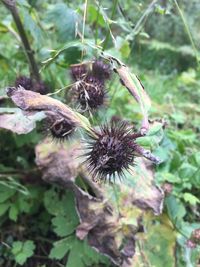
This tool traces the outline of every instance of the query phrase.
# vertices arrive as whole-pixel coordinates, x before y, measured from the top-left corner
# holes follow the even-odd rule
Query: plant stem
[[[86,18],[87,14],[88,0],[85,0],[85,5],[84,9],[83,22],[82,31],[82,35],[81,39],[82,45],[84,43],[84,39],[85,29]],[[81,56],[81,63],[83,61],[83,57],[85,52],[83,48]]]
[[[193,49],[195,54],[196,59],[198,67],[199,67],[199,59],[197,49],[194,42],[191,32],[189,28],[183,12],[179,6],[178,2],[175,0],[174,1],[174,2],[179,13],[184,25],[186,32],[187,33]]]
[[[107,31],[105,40],[103,46],[103,50],[105,50],[107,46],[110,36],[110,27],[108,24],[108,31]],[[118,4],[118,0],[115,0],[114,4],[113,5],[111,16],[110,20],[113,20],[115,12],[116,12],[117,4]]]
[[[19,14],[16,4],[15,0],[1,0],[6,7],[11,13],[13,17],[15,23],[19,33],[24,49],[26,55],[29,63],[30,72],[30,76],[34,79],[38,81],[40,80],[40,76],[37,64],[36,63],[34,56],[34,52],[31,48],[30,44],[25,31],[21,20]]]
[[[100,5],[98,5],[97,17],[95,23],[95,45],[99,44],[98,43],[98,23],[100,11]]]

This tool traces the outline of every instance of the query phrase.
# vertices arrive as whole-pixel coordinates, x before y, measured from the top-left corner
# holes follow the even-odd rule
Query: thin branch
[[[192,34],[190,30],[186,20],[184,14],[179,5],[177,1],[178,0],[174,0],[174,2],[179,13],[183,22],[186,32],[187,33],[193,49],[195,54],[196,59],[198,67],[199,67],[199,58],[198,53],[194,40],[192,36]]]
[[[34,56],[34,52],[31,48],[30,44],[25,31],[21,20],[19,14],[16,4],[16,1],[14,0],[1,0],[2,2],[11,13],[13,17],[15,23],[19,33],[24,49],[26,55],[29,63],[30,72],[30,76],[36,80],[38,81],[40,80],[40,76],[37,64],[36,63]]]
[[[109,41],[110,37],[110,27],[108,24],[108,28],[105,39],[103,46],[103,50],[105,50]],[[110,20],[112,21],[116,12],[117,4],[118,4],[118,0],[115,0],[115,1],[112,8],[112,12]]]
[[[150,151],[145,149],[137,144],[135,144],[134,147],[136,154],[137,152],[139,156],[142,156],[156,164],[160,164],[161,162],[161,160],[150,152]]]

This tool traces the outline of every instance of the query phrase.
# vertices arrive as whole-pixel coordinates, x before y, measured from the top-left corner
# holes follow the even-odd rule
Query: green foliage
[[[29,240],[27,240],[24,242],[19,241],[13,242],[12,246],[12,250],[11,251],[14,256],[15,262],[22,266],[26,261],[26,260],[34,254],[35,245],[34,245],[33,241]]]
[[[45,192],[44,199],[44,204],[49,213],[53,216],[52,221],[52,228],[58,237],[63,237],[58,241],[54,242],[53,247],[50,252],[49,258],[60,260],[68,255],[66,267],[85,266],[92,266],[92,264],[97,264],[100,262],[104,263],[108,262],[104,258],[88,245],[86,240],[82,241],[78,239],[73,235],[79,222],[78,216],[76,212],[74,200],[74,196],[72,192],[68,192],[59,197],[59,191],[53,188]]]
[[[86,241],[81,241],[76,238],[72,236],[60,240],[54,243],[54,247],[51,251],[50,256],[50,258],[57,259],[62,259],[68,252],[68,258],[67,262],[66,267],[74,267],[78,266],[82,267],[87,266],[91,266],[95,264],[104,263],[107,261],[104,258],[88,245]]]
[[[75,39],[75,33],[77,20],[77,16],[74,10],[69,8],[66,4],[62,3],[54,4],[47,14],[47,16],[46,18],[48,23],[55,25],[55,28],[57,32],[58,39],[60,42],[64,42],[69,41]]]

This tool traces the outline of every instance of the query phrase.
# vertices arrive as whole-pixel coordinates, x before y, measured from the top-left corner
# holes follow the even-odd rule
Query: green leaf
[[[131,51],[130,46],[128,41],[121,37],[117,36],[116,41],[116,49],[121,52],[122,57],[127,58],[129,57]]]
[[[51,249],[49,257],[52,259],[58,259],[58,260],[62,259],[71,248],[72,247],[72,243],[74,239],[74,237],[70,236],[72,237],[68,237],[63,239],[56,242],[54,242],[54,247]]]
[[[68,259],[67,262],[66,267],[81,267],[90,266],[93,264],[101,262],[104,263],[108,262],[107,258],[98,253],[92,248],[88,245],[86,239],[85,241],[81,241],[74,236],[70,236],[54,243],[54,246],[51,251],[49,257],[53,259],[58,259],[58,260],[62,259],[69,251]]]
[[[51,10],[47,13],[47,21],[52,23],[54,24],[57,31],[59,40],[60,42],[64,42],[75,39],[75,32],[76,28],[77,16],[75,12],[66,5],[68,4],[61,3],[57,3],[59,4],[55,4]]]
[[[4,215],[6,211],[7,211],[10,206],[10,203],[6,202],[7,203],[1,203],[0,206],[0,216]]]
[[[186,162],[184,163],[180,166],[179,165],[179,169],[178,172],[180,177],[186,181],[190,181],[190,178],[192,175],[193,174],[198,170],[198,168],[193,166],[193,165],[190,164]]]
[[[44,197],[44,205],[47,210],[51,215],[55,215],[59,214],[59,199],[58,195],[54,189],[49,189],[51,190],[46,191]]]
[[[197,205],[195,204],[200,203],[200,201],[197,197],[190,193],[184,193],[183,196],[184,200],[190,204],[193,205]]]
[[[77,224],[79,220],[75,208],[74,195],[72,192],[68,192],[65,194],[60,198],[59,196],[60,192],[56,192],[56,190],[52,188],[52,189],[49,190],[45,192],[44,199],[44,203],[45,207],[50,214],[57,216],[67,216],[68,218],[72,218]]]
[[[181,183],[181,179],[176,175],[171,173],[165,172],[160,172],[159,174],[158,172],[156,176],[158,177],[159,175],[159,180],[162,181],[166,181],[172,183]]]
[[[176,233],[173,228],[171,228],[167,221],[167,217],[163,217],[164,223],[158,223],[156,224],[152,223],[148,223],[147,230],[146,238],[143,242],[142,254],[142,258],[146,258],[148,262],[148,266],[152,266],[158,267],[162,266],[169,267],[175,266],[174,250],[176,242]],[[142,266],[143,264],[139,265]]]
[[[73,244],[69,254],[68,259],[66,266],[67,267],[75,267],[79,266],[80,267],[91,266],[95,264],[108,262],[107,259],[100,254],[98,253],[92,248],[88,245],[86,240],[82,241],[78,240],[80,239],[75,238],[73,242]],[[78,254],[77,252],[78,250]]]
[[[16,222],[17,220],[17,216],[18,218],[19,211],[16,205],[14,203],[10,206],[9,213],[9,218],[14,221]]]
[[[97,7],[94,5],[89,5],[88,8],[87,16],[87,20],[92,24],[94,23],[102,27],[106,27],[106,25],[104,19],[102,15],[99,11]]]
[[[52,219],[52,223],[54,227],[54,231],[58,236],[63,237],[72,234],[75,229],[77,225],[77,221],[73,219],[75,218],[71,216],[68,217],[67,215],[65,216],[61,216],[63,215],[59,216],[58,216]]]
[[[81,241],[80,241],[76,239],[75,239],[73,243],[73,246],[70,251],[67,262],[66,267],[75,267],[80,266],[78,267],[83,267],[85,266],[83,262],[84,255],[82,253],[82,246]],[[78,254],[77,252],[78,250]]]
[[[24,242],[18,241],[13,242],[12,247],[12,252],[15,258],[16,263],[20,264],[18,265],[23,265],[29,257],[30,257],[34,254],[35,246],[35,245],[32,240],[28,240]]]
[[[167,197],[165,201],[168,211],[168,213],[171,219],[174,223],[179,222],[180,222],[183,217],[185,216],[186,212],[185,208],[181,202],[173,196],[172,195],[168,197]]]
[[[0,184],[0,203],[2,203],[9,199],[11,197],[16,193],[16,190],[14,189],[12,189],[3,185]]]
[[[31,11],[26,9],[27,8],[21,8],[21,11],[23,11],[24,23],[25,29],[28,30],[34,39],[35,41],[35,43],[39,48],[42,44],[42,32],[40,28],[37,24],[36,19],[37,13],[36,15],[33,8]]]

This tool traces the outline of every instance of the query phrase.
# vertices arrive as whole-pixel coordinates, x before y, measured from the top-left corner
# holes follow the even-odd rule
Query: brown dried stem
[[[1,0],[2,2],[11,13],[12,15],[17,28],[23,45],[25,54],[26,54],[29,64],[30,72],[30,76],[34,79],[38,81],[40,81],[40,76],[37,64],[34,57],[34,52],[31,48],[30,44],[25,31],[21,20],[19,14],[16,4],[16,1],[14,0]]]

